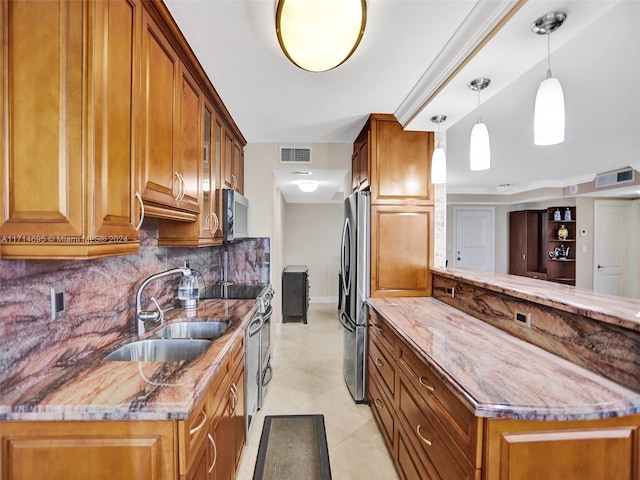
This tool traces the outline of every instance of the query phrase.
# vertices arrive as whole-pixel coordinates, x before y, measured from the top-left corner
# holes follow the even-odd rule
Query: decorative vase
[[[557,235],[559,240],[566,240],[569,234],[568,230],[564,224],[558,229]]]
[[[567,207],[564,213],[564,220],[567,221],[571,221],[572,219],[572,217],[571,210]]]

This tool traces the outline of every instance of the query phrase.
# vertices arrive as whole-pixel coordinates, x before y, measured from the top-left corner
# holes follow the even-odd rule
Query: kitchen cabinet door
[[[246,440],[246,414],[244,390],[244,380],[245,376],[244,365],[243,361],[237,369],[232,385],[235,391],[235,401],[233,407],[232,415],[234,427],[235,451],[234,455],[235,459],[234,471],[237,471]]]
[[[93,199],[95,203],[95,230],[97,235],[140,241],[136,226],[141,213],[136,195],[138,147],[138,127],[140,103],[139,86],[142,6],[138,0],[110,0],[96,2],[96,54],[93,68],[95,80],[95,139],[94,146],[95,178]],[[106,59],[98,52],[106,52]]]
[[[142,135],[142,197],[146,201],[163,205],[176,205],[181,186],[177,171],[177,167],[174,163],[176,155],[174,126],[178,123],[175,118],[177,98],[176,98],[179,66],[179,61],[177,55],[150,14],[145,10],[143,14],[142,53],[142,87],[143,108],[141,113]]]
[[[201,144],[197,151],[201,156],[198,174],[198,203],[200,212],[195,222],[179,222],[161,219],[159,223],[159,234],[158,245],[163,246],[186,246],[196,247],[216,245],[222,244],[222,230],[220,220],[222,216],[222,204],[220,184],[221,180],[221,126],[216,116],[215,111],[209,102],[205,100],[203,109],[201,129],[202,129]],[[192,154],[196,154],[195,150]]]
[[[3,209],[0,219],[1,257],[6,258],[79,258],[135,253],[139,245],[134,197],[138,96],[138,65],[141,7],[137,1],[115,0],[106,2],[47,2],[35,1],[3,2],[0,6],[0,30],[6,35],[0,58],[5,74],[2,80],[3,109],[2,150],[2,180],[0,187]]]
[[[212,424],[211,435],[215,444],[215,459],[210,463],[214,465],[212,472],[212,480],[233,480],[235,477],[235,427],[231,413],[233,406],[233,397],[229,384],[225,390],[225,394],[220,400],[218,413]]]
[[[195,222],[198,211],[197,198],[197,166],[184,159],[192,159],[198,142],[200,125],[198,104],[201,95],[196,88],[195,83],[183,67],[177,54],[149,12],[145,10],[143,14],[142,47],[142,66],[141,163],[140,183],[147,216]]]
[[[425,132],[405,131],[402,126],[393,115],[372,115],[369,122],[370,132],[368,158],[370,174],[368,181],[371,187],[371,204],[418,204],[433,205],[434,201],[430,172],[431,157],[433,149],[433,134]]]
[[[354,143],[354,150],[352,158],[352,190],[355,191],[363,189],[369,186],[369,131],[370,133],[369,127],[365,127],[361,132]]]
[[[162,480],[174,478],[176,470],[173,436],[175,427],[172,421],[139,422],[131,421],[62,421],[58,422],[2,422],[0,429],[2,468],[2,480],[40,479],[55,480],[86,480],[107,472],[111,479]]]
[[[226,127],[223,130],[224,141],[222,162],[223,166],[223,176],[224,188],[235,190],[242,194],[244,185],[244,157],[243,146],[238,139],[235,138],[231,130]]]
[[[483,478],[494,480],[580,479],[585,480],[605,479],[610,480],[637,480],[639,474],[638,463],[639,454],[638,437],[640,416],[634,416],[585,421],[524,421],[491,419],[487,421],[486,437],[487,445]]]
[[[392,296],[431,296],[431,277],[429,268],[432,263],[433,207],[425,206],[385,206],[371,205],[371,270],[370,293],[371,297]]]
[[[176,141],[178,157],[177,170],[181,178],[182,189],[178,206],[180,208],[199,212],[198,201],[198,195],[200,187],[201,169],[203,153],[202,128],[202,93],[195,80],[181,63],[179,89],[179,127],[177,131],[178,137]]]

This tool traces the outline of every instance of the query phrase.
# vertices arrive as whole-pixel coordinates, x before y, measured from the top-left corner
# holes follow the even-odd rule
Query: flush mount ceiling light
[[[534,144],[539,145],[554,145],[564,142],[565,130],[565,118],[564,97],[562,87],[558,79],[552,77],[550,61],[550,34],[559,28],[566,19],[566,12],[550,12],[536,20],[530,27],[534,33],[547,36],[548,64],[547,75],[538,88],[535,101],[534,120]]]
[[[490,169],[490,142],[488,130],[485,124],[481,122],[480,116],[478,116],[478,120],[472,129],[470,140],[470,169],[476,171]],[[471,89],[478,92],[478,109],[480,106],[480,92],[490,85],[490,79],[481,77],[470,82],[467,86]]]
[[[319,184],[319,182],[315,181],[305,181],[298,183],[298,187],[302,192],[309,193],[313,192],[318,188]]]
[[[366,0],[278,0],[276,12],[276,30],[279,43],[287,58],[299,68],[313,72],[321,72],[331,70],[346,61],[356,49],[363,35],[366,22]]]
[[[431,121],[437,124],[436,147],[432,155],[431,172],[431,179],[433,184],[442,184],[446,183],[446,158],[444,149],[441,145],[440,128],[440,123],[446,121],[447,117],[446,115],[437,115],[432,117],[431,116]]]

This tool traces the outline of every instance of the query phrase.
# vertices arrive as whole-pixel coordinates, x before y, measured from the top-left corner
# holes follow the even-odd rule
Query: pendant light
[[[485,124],[481,122],[480,116],[478,116],[478,120],[472,129],[470,140],[470,169],[476,171],[489,169],[491,153],[490,148],[490,142],[488,130]],[[478,92],[478,109],[480,106],[480,92],[490,85],[490,79],[481,77],[470,82],[467,86],[471,89]]]
[[[301,69],[313,72],[321,72],[330,70],[340,65],[350,57],[358,46],[363,35],[366,23],[366,0],[278,0],[276,10],[276,33],[281,48],[289,60]]]
[[[437,130],[435,146],[436,146],[432,156],[431,171],[431,180],[433,184],[442,184],[446,183],[446,158],[444,149],[441,145],[440,130],[440,123],[446,121],[447,117],[446,115],[437,115],[432,117],[431,116],[431,121],[437,124]]]
[[[547,36],[548,58],[548,65],[546,78],[541,83],[538,88],[535,101],[534,120],[534,144],[539,145],[554,145],[564,142],[565,132],[565,118],[564,97],[562,87],[558,79],[552,77],[550,61],[550,34],[559,28],[567,17],[565,12],[551,12],[537,19],[530,27],[534,33]]]

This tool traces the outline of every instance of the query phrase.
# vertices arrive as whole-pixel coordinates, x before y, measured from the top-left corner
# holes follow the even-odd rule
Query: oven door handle
[[[262,382],[262,385],[265,386],[270,382],[273,376],[273,372],[272,367],[270,361],[265,369]]]
[[[264,322],[262,316],[259,316],[249,325],[248,330],[249,337],[252,337],[258,333],[259,333],[263,326]]]

